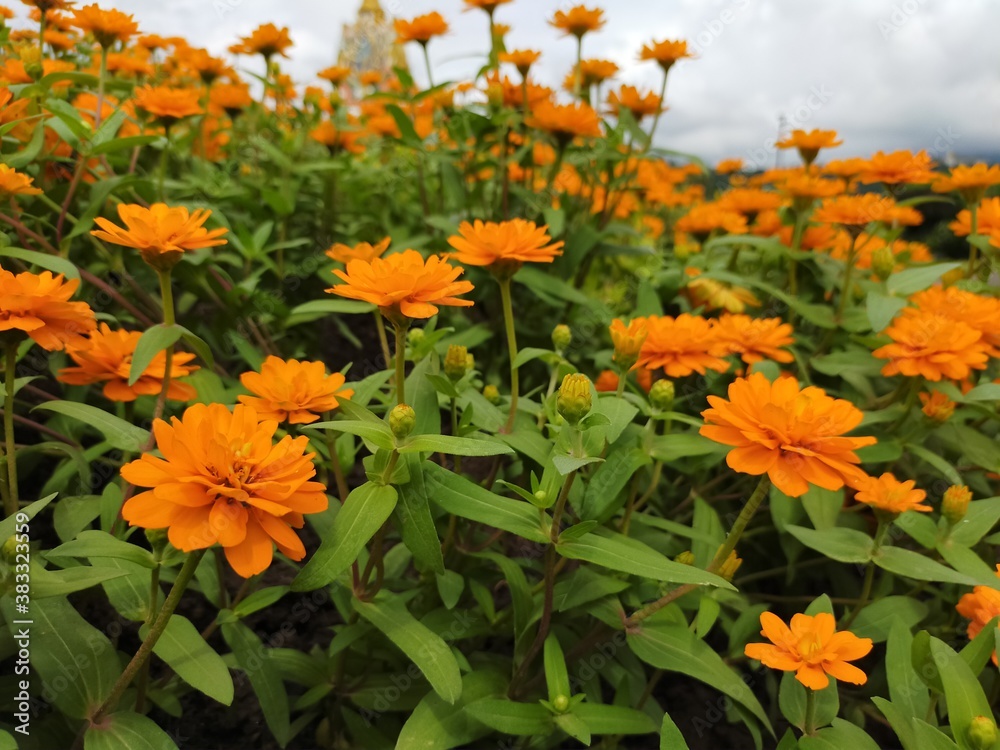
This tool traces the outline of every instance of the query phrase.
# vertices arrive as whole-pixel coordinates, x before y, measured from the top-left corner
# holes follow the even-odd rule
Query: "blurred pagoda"
[[[355,22],[343,24],[340,49],[338,55],[338,65],[349,67],[353,72],[356,80],[357,75],[364,72],[375,71],[382,73],[384,77],[390,76],[393,68],[409,69],[403,48],[396,40],[396,35],[391,18],[387,17],[378,0],[363,0]]]

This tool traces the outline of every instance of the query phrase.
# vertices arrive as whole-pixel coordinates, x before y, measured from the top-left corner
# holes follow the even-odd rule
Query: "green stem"
[[[836,311],[836,320],[838,323],[842,322],[848,298],[850,297],[855,263],[856,247],[857,238],[855,233],[851,231],[851,240],[847,256],[845,274],[840,297]]]
[[[853,609],[841,626],[840,630],[848,630],[870,599],[874,581],[875,565],[870,560],[867,566],[861,594]],[[889,521],[880,517],[874,540],[872,556],[878,551],[889,527]]]
[[[161,301],[163,309],[164,325],[168,327],[175,325],[175,309],[172,288],[170,270],[158,271],[161,295]],[[172,344],[165,349],[165,368],[161,391],[157,399],[154,415],[154,420],[162,417],[170,384],[173,361],[174,348]]]
[[[974,275],[977,263],[977,248],[971,239],[978,234],[978,206],[976,202],[969,203],[970,219],[970,223],[969,246],[970,245],[968,270],[966,275],[970,278]]]
[[[659,94],[660,102],[660,107],[655,115],[650,129],[649,138],[644,151],[648,151],[652,146],[656,130],[663,111],[663,105],[667,83],[667,71],[664,71],[664,74]]]
[[[806,688],[807,696],[803,729],[804,735],[811,736],[815,734],[815,693],[811,688]]]
[[[97,99],[94,128],[95,132],[100,125],[102,120],[102,113],[105,96],[105,81],[107,74],[107,65],[108,51],[106,47],[102,45],[101,49],[99,73]]]
[[[663,465],[662,461],[657,461],[654,465],[650,483],[643,495],[637,500],[627,506],[626,510],[621,523],[620,530],[624,535],[628,535],[631,518],[634,512],[642,508],[655,491],[659,483],[662,473]]]
[[[451,430],[451,435],[458,437],[459,428],[458,411],[457,404],[457,399],[451,397],[450,402]],[[461,473],[461,455],[454,455],[454,471],[457,475]]]
[[[618,384],[616,391],[616,397],[620,399],[623,397],[626,386],[629,370],[625,367],[620,368]]]
[[[430,62],[427,42],[420,43],[421,44],[428,80],[428,88],[434,88],[431,64]]]
[[[160,575],[163,544],[154,545],[153,552],[154,560],[156,564],[151,573],[151,579],[149,603],[145,622],[147,626],[151,626],[158,616],[158,611],[157,607],[160,593]],[[135,711],[143,714],[145,707],[145,699],[149,676],[150,661],[146,660],[142,666],[137,681],[137,695],[135,705]]]
[[[510,412],[504,430],[509,433],[512,429],[516,416],[519,394],[519,374],[516,362],[518,351],[514,323],[510,284],[511,284],[510,276],[498,280],[500,288],[510,364],[511,390]]]
[[[408,326],[408,320],[403,325],[394,321],[395,339],[395,386],[397,398],[397,404],[405,404],[405,357],[406,333]]]
[[[767,494],[771,484],[768,475],[764,474],[760,479],[752,495],[744,506],[722,545],[707,568],[707,572],[715,572],[728,558],[730,554],[735,548],[746,527]],[[632,614],[626,621],[626,628],[633,628],[650,616],[681,596],[697,588],[695,584],[686,584],[670,592],[660,599],[646,606]]]
[[[124,692],[152,653],[153,648],[164,631],[186,588],[192,578],[206,550],[198,550],[189,553],[161,609],[143,642],[114,685],[107,699],[90,717],[91,724],[98,724],[102,718],[116,707]]]
[[[6,517],[18,512],[19,504],[15,438],[14,433],[14,394],[17,353],[17,344],[11,341],[6,344],[5,369],[4,435],[5,439],[5,447],[4,451],[6,458],[5,490],[3,498]]]
[[[158,194],[161,202],[165,202],[165,179],[169,161],[170,139],[170,128],[168,124],[164,124],[165,136],[165,143],[160,155],[158,178]]]
[[[345,502],[349,492],[337,451],[336,446],[336,433],[331,430],[326,430],[326,443],[335,480],[338,492],[338,496],[342,504]],[[326,420],[331,421],[333,414],[328,412],[325,416]]]
[[[392,357],[388,343],[385,325],[380,312],[377,310],[373,313],[375,318],[377,331],[382,353],[384,358],[385,366],[388,367]]]

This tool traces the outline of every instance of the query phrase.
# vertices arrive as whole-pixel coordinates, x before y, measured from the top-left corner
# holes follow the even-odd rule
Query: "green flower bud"
[[[875,250],[872,255],[872,263],[871,267],[874,274],[880,279],[885,280],[889,278],[893,272],[896,265],[896,259],[892,249],[888,246],[884,246]]]
[[[168,539],[168,533],[166,528],[162,528],[158,529],[148,529],[145,531],[145,535],[151,546],[155,549],[158,547],[162,548],[166,546]]]
[[[451,345],[446,354],[444,361],[444,372],[451,381],[456,382],[462,378],[468,372],[472,365],[471,358],[465,346]]]
[[[16,536],[12,535],[3,543],[0,553],[4,561],[11,565],[15,564],[17,552],[17,543]]]
[[[544,490],[539,490],[534,493],[535,499],[539,502],[545,502],[547,498],[547,492]]]
[[[559,713],[565,713],[569,707],[570,701],[568,697],[564,695],[557,695],[552,702],[553,708]]]
[[[576,426],[580,420],[590,412],[592,405],[591,385],[590,381],[585,375],[578,373],[573,373],[565,375],[558,393],[556,405],[558,413],[572,426]]]
[[[559,324],[553,330],[551,336],[554,348],[557,352],[561,352],[568,348],[572,341],[572,333],[569,327],[564,324]]]
[[[972,496],[971,492],[967,486],[952,485],[945,492],[943,496],[941,508],[942,514],[949,524],[954,525],[961,521],[966,515]]]
[[[423,341],[425,334],[422,328],[411,328],[407,334],[407,341],[412,346],[417,346]]]
[[[490,404],[497,405],[501,402],[501,397],[499,391],[495,385],[489,384],[483,388],[483,395]]]
[[[672,380],[662,379],[655,382],[652,386],[649,392],[649,399],[652,406],[659,411],[671,411],[675,396],[675,388]]]
[[[389,425],[394,435],[398,440],[402,440],[409,436],[415,425],[415,412],[411,406],[404,404],[399,404],[390,411],[389,418]]]
[[[984,716],[978,716],[973,719],[968,728],[967,733],[969,744],[976,750],[988,750],[993,747],[998,738],[998,729],[996,724],[991,718]]]
[[[675,557],[674,561],[681,564],[688,565],[695,565],[695,558],[691,550],[687,550],[680,553]]]

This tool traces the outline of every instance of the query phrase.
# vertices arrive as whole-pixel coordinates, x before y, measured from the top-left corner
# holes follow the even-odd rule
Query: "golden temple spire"
[[[409,69],[402,46],[397,43],[392,21],[386,14],[378,0],[362,0],[356,19],[353,23],[344,24],[337,64],[349,67],[356,73],[371,71],[379,71],[387,74],[395,67]]]

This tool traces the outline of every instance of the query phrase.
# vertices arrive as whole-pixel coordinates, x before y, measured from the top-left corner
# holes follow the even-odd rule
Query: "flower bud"
[[[165,547],[168,540],[168,533],[166,528],[161,528],[157,529],[149,529],[145,530],[145,535],[151,546],[155,549],[158,547],[162,548]]]
[[[471,355],[469,355],[465,346],[455,345],[451,345],[447,351],[444,361],[444,372],[451,381],[456,382],[462,378],[471,369],[472,363]]]
[[[546,491],[540,489],[533,493],[535,499],[540,503],[545,502],[547,499],[548,495]]]
[[[961,521],[967,513],[972,494],[967,486],[952,485],[945,492],[943,496],[941,512],[944,517],[950,525],[954,525]]]
[[[556,405],[557,411],[570,425],[575,426],[590,412],[592,405],[591,385],[590,381],[585,375],[578,373],[572,373],[565,376],[558,392]]]
[[[417,346],[423,341],[425,334],[422,328],[411,328],[407,334],[407,342],[412,346]]]
[[[0,549],[0,555],[4,561],[11,565],[15,564],[17,553],[17,539],[15,535],[12,535],[5,541]]]
[[[691,550],[687,550],[680,553],[675,557],[674,561],[681,564],[688,565],[695,565],[695,558]]]
[[[415,425],[415,412],[411,406],[404,404],[400,404],[392,408],[389,414],[389,425],[396,439],[402,440],[409,436]]]
[[[624,371],[631,369],[638,359],[640,354],[641,348],[648,334],[645,318],[635,318],[627,326],[619,319],[613,320],[610,327],[610,332],[614,347],[613,361]]]
[[[484,387],[482,393],[486,400],[493,405],[499,405],[501,398],[499,391],[495,385],[489,384]]]
[[[978,716],[973,719],[968,728],[967,732],[967,736],[970,746],[977,750],[988,750],[994,746],[998,738],[998,729],[996,724],[991,718],[984,716]]]
[[[884,246],[875,250],[872,255],[872,270],[877,278],[882,280],[886,280],[890,277],[894,270],[896,265],[896,258],[890,246]]]
[[[568,697],[564,695],[557,695],[552,702],[553,708],[559,713],[565,713],[569,707],[570,701]]]
[[[18,48],[17,53],[24,67],[26,73],[34,82],[40,80],[44,74],[41,51],[38,46],[25,44]]]
[[[572,341],[572,333],[569,327],[563,323],[555,327],[552,332],[551,337],[554,348],[557,352],[561,352],[568,348]]]
[[[659,411],[671,411],[675,396],[675,388],[673,382],[667,379],[662,379],[655,382],[649,390],[649,399],[652,406]]]
[[[734,549],[719,568],[717,574],[726,580],[731,582],[736,573],[741,566],[743,561],[739,558]]]

